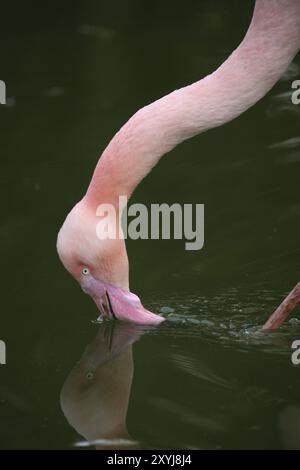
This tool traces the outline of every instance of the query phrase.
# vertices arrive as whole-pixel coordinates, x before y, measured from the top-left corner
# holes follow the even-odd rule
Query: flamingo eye
[[[86,276],[90,274],[90,272],[88,268],[86,267],[85,266],[82,270],[82,274]]]

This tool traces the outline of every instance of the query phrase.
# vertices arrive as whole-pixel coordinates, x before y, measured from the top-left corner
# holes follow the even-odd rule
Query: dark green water
[[[105,439],[123,439],[132,447],[223,448],[300,448],[300,368],[291,364],[291,342],[300,337],[299,309],[275,335],[259,335],[258,328],[299,279],[300,198],[299,193],[300,139],[300,106],[292,105],[287,95],[293,79],[300,78],[299,57],[287,76],[254,108],[231,123],[185,143],[166,156],[138,188],[131,202],[205,203],[205,247],[199,252],[184,251],[184,241],[131,241],[127,243],[131,267],[131,289],[142,298],[144,305],[169,317],[161,327],[148,329],[119,324],[96,323],[96,307],[81,291],[60,264],[55,250],[56,236],[66,214],[84,193],[99,155],[115,132],[137,109],[168,92],[202,77],[216,68],[240,42],[250,20],[253,1],[238,1],[142,2],[131,0],[106,2],[79,2],[71,9],[53,1],[50,6],[2,6],[0,36],[1,63],[0,77],[7,85],[8,106],[0,106],[1,176],[1,297],[0,338],[7,344],[7,365],[0,365],[0,448],[73,448],[98,439],[98,447],[112,446]]]

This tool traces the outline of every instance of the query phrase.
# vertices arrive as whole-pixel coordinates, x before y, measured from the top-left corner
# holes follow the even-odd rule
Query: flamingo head
[[[65,267],[78,282],[84,292],[92,297],[104,317],[144,324],[158,324],[165,319],[145,309],[138,296],[129,291],[129,273],[127,253],[124,240],[120,238],[100,240],[97,236],[96,227],[99,220],[83,199],[70,212],[59,232],[57,242],[57,249],[59,257]]]

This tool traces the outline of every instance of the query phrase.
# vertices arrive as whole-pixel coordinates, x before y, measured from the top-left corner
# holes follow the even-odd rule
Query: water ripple
[[[189,338],[198,338],[204,341],[217,342],[226,347],[239,348],[244,351],[253,347],[262,349],[267,352],[272,352],[278,354],[290,354],[290,345],[295,335],[300,337],[300,322],[297,317],[292,317],[275,332],[267,333],[261,331],[261,327],[268,317],[285,297],[286,292],[280,293],[267,289],[258,289],[249,294],[241,294],[238,289],[227,289],[218,294],[210,296],[185,295],[183,299],[178,293],[164,301],[160,299],[159,306],[157,301],[152,301],[151,309],[163,315],[167,320],[157,329],[150,330],[150,334],[156,335],[179,336],[185,336]]]

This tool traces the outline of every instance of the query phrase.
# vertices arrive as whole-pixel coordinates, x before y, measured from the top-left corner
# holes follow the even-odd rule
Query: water
[[[184,241],[131,241],[127,243],[131,267],[131,289],[141,297],[145,306],[167,317],[167,321],[157,328],[141,328],[119,324],[96,323],[97,309],[61,267],[55,251],[56,234],[67,212],[84,193],[99,155],[112,135],[135,110],[154,99],[210,73],[237,45],[248,25],[252,2],[221,2],[193,2],[188,6],[178,1],[145,6],[133,0],[109,4],[88,2],[73,10],[53,4],[48,12],[23,8],[11,15],[10,5],[2,6],[0,41],[2,64],[0,79],[7,83],[8,107],[0,106],[2,216],[1,220],[2,298],[0,337],[7,344],[7,364],[0,366],[0,448],[154,447],[193,448],[300,448],[300,368],[291,364],[291,343],[300,338],[299,307],[284,326],[275,334],[260,334],[259,328],[299,279],[300,202],[299,197],[299,107],[289,104],[290,81],[299,76],[299,57],[275,88],[258,105],[233,122],[183,144],[161,161],[135,192],[132,202],[205,203],[205,246],[200,252],[185,252]]]

